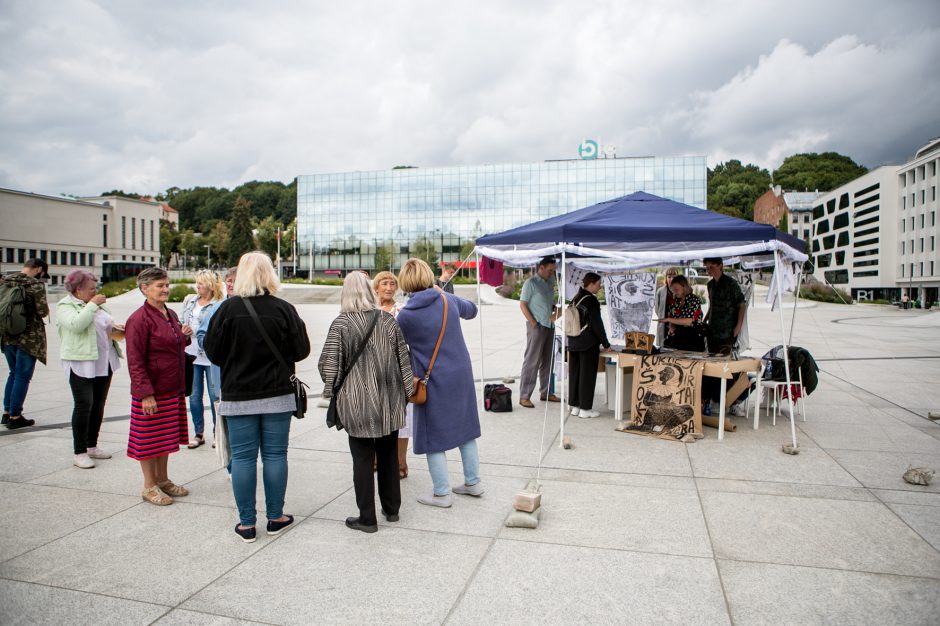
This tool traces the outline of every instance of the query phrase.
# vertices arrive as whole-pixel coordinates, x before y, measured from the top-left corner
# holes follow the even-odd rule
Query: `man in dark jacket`
[[[9,286],[21,286],[25,292],[26,329],[17,335],[4,334],[2,338],[2,350],[9,366],[9,374],[4,390],[2,423],[10,430],[35,425],[35,420],[25,418],[22,414],[24,404],[37,359],[46,365],[46,339],[44,318],[50,315],[43,280],[48,278],[48,265],[43,259],[33,258],[26,261],[22,271],[5,275],[2,280]]]

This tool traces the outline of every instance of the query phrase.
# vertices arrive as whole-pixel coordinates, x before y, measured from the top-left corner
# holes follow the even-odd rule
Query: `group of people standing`
[[[256,463],[261,454],[268,534],[278,534],[294,522],[283,510],[288,475],[287,454],[291,417],[296,411],[293,380],[296,367],[312,350],[304,323],[291,303],[276,297],[281,286],[269,256],[259,252],[246,253],[222,280],[211,270],[196,274],[196,293],[185,299],[180,317],[168,305],[170,282],[166,271],[155,267],[140,272],[136,282],[146,301],[121,325],[114,320],[93,274],[85,270],[74,270],[65,280],[66,295],[57,304],[56,326],[61,340],[62,366],[72,392],[74,465],[85,470],[95,467],[95,461],[112,457],[97,442],[113,373],[121,367],[123,340],[130,379],[131,411],[127,455],[139,462],[143,476],[142,499],[163,507],[190,493],[169,478],[168,457],[182,446],[197,448],[207,440],[204,393],[208,393],[214,433],[223,415],[231,453],[230,476],[239,519],[234,531],[246,542],[256,541]],[[407,449],[411,437],[415,454],[426,454],[434,489],[417,500],[425,505],[450,508],[453,493],[482,496],[476,440],[481,434],[470,358],[459,322],[477,315],[476,305],[454,295],[449,279],[455,268],[447,268],[440,284],[425,261],[410,259],[398,275],[383,271],[372,281],[362,272],[350,272],[343,284],[340,315],[331,323],[318,364],[328,398],[341,372],[345,382],[334,391],[353,460],[353,478],[359,514],[346,520],[348,527],[367,532],[377,531],[373,471],[377,476],[382,511],[388,521],[397,521],[401,505],[400,480],[408,476]],[[3,334],[3,351],[11,368],[4,395],[4,423],[11,429],[35,424],[22,415],[23,399],[37,359],[45,363],[45,263],[36,258],[9,280],[22,285],[28,297],[29,325],[15,336]],[[464,482],[450,489],[445,452],[456,447],[462,454]],[[419,405],[407,403],[420,380],[427,390],[427,402]],[[187,419],[187,396],[195,436],[190,440]],[[410,297],[403,303],[396,298],[400,290]]]

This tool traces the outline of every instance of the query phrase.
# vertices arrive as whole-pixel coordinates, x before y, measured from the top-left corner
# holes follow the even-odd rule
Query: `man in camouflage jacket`
[[[3,422],[9,430],[34,425],[35,421],[22,416],[24,402],[33,373],[37,359],[46,365],[47,348],[44,318],[50,314],[46,297],[45,286],[41,279],[48,277],[47,263],[41,259],[28,259],[21,272],[6,274],[2,279],[23,285],[26,293],[26,306],[27,324],[24,332],[16,336],[4,335],[0,341],[9,369],[9,375],[5,385],[3,401]]]

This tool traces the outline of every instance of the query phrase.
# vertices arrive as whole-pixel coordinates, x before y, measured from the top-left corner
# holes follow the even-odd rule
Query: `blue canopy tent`
[[[477,239],[475,251],[479,257],[484,256],[518,267],[532,266],[545,256],[560,256],[563,277],[569,262],[585,269],[608,272],[640,269],[659,265],[686,262],[711,257],[722,257],[727,263],[739,261],[748,268],[772,264],[778,277],[786,264],[801,264],[807,260],[804,242],[771,226],[719,214],[643,192],[636,193],[495,234],[489,234]],[[782,308],[780,312],[784,351],[787,343]],[[782,300],[782,280],[776,279],[777,298]],[[564,430],[565,410],[561,402],[561,434]],[[796,447],[795,426],[791,418],[791,434]],[[785,360],[787,380],[790,381],[789,364]],[[562,385],[562,401],[565,390]]]

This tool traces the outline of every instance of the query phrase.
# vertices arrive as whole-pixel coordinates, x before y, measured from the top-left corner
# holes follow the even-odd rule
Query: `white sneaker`
[[[594,418],[599,417],[600,413],[597,411],[593,410],[581,409],[578,417],[583,419],[584,418]]]
[[[732,416],[741,417],[745,417],[746,414],[743,402],[739,402],[732,405],[729,412]]]
[[[87,448],[87,456],[93,459],[108,459],[112,458],[112,454],[105,451],[98,447],[92,448]]]
[[[478,497],[482,496],[484,492],[484,489],[481,481],[473,485],[469,485],[463,484],[452,487],[453,493]]]
[[[422,504],[443,508],[448,508],[452,506],[452,495],[448,494],[441,496],[431,493],[417,497],[417,501]]]
[[[73,464],[77,467],[84,469],[90,469],[95,467],[95,463],[89,456],[86,452],[82,454],[78,454],[74,456]]]
[[[570,412],[571,416],[578,417],[580,411],[579,407],[572,406],[571,408],[570,406]]]

